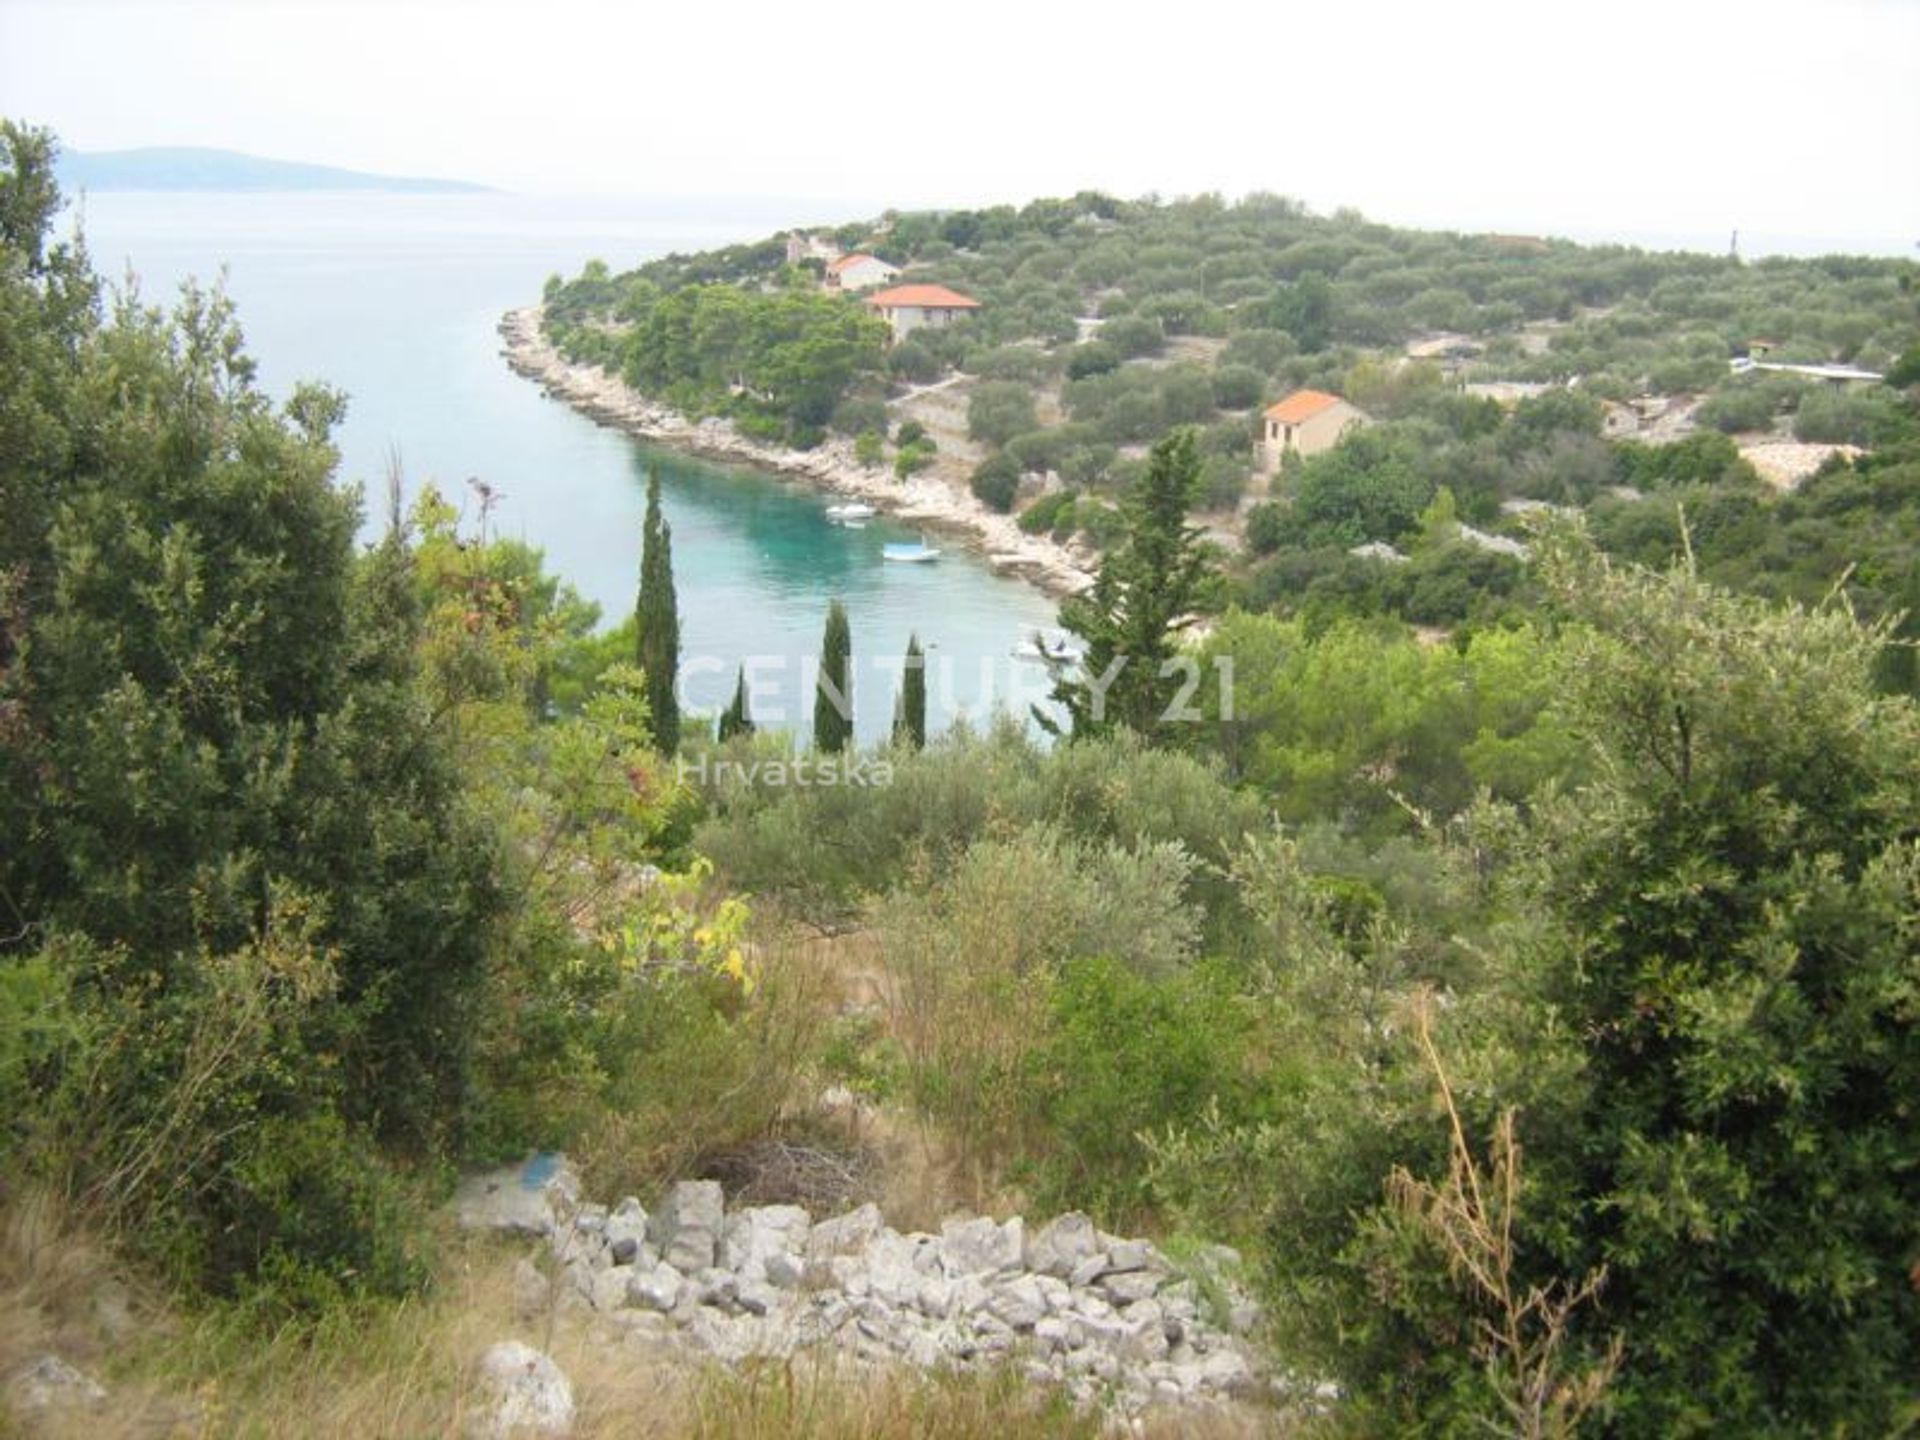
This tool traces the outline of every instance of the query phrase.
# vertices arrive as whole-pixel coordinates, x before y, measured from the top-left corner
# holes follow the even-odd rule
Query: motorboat
[[[877,514],[875,507],[864,502],[854,501],[826,506],[825,514],[830,520],[841,521],[866,520]]]
[[[939,549],[929,546],[924,539],[916,542],[904,542],[888,543],[883,546],[882,554],[885,561],[904,563],[927,563],[937,560],[941,553]]]

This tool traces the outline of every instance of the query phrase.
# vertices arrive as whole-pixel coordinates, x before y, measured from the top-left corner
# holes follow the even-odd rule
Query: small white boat
[[[1034,631],[1012,647],[1011,654],[1015,659],[1051,664],[1079,664],[1084,658],[1084,651],[1063,631],[1056,631],[1049,634]]]
[[[862,502],[846,502],[826,507],[825,514],[829,519],[838,521],[861,520],[873,517],[876,513],[875,506]]]
[[[888,543],[883,546],[882,554],[885,561],[905,563],[927,563],[937,560],[942,552],[936,548],[931,547],[923,540],[910,543]]]

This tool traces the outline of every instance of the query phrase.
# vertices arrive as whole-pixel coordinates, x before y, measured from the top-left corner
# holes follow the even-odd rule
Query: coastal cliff
[[[981,552],[992,568],[1018,577],[1055,596],[1072,595],[1092,582],[1087,557],[1046,537],[1023,533],[1011,517],[991,511],[962,486],[934,476],[918,475],[902,482],[885,470],[864,466],[854,457],[851,443],[837,437],[808,452],[765,444],[741,436],[725,418],[696,421],[654,402],[597,366],[568,361],[542,332],[540,306],[509,310],[499,325],[506,362],[517,373],[540,384],[546,393],[596,421],[652,443],[717,460],[746,464],[803,480],[821,489],[866,501],[895,519],[952,537]]]

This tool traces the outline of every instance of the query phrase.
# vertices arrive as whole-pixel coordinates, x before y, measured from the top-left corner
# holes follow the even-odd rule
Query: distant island
[[[368,191],[414,193],[486,193],[494,187],[455,180],[385,175],[322,165],[265,158],[222,149],[198,147],[151,147],[126,150],[95,152],[66,151],[59,159],[59,178],[64,188],[98,191]]]

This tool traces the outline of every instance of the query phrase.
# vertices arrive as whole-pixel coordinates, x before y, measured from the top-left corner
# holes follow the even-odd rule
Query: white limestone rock
[[[1099,1289],[1110,1302],[1117,1306],[1126,1306],[1153,1297],[1161,1282],[1161,1277],[1148,1270],[1132,1270],[1104,1275],[1097,1283]]]
[[[805,1252],[810,1259],[825,1259],[862,1253],[870,1242],[886,1228],[878,1207],[868,1202],[854,1210],[815,1224],[810,1229]]]
[[[549,1356],[518,1341],[503,1341],[489,1348],[480,1361],[480,1405],[469,1431],[480,1440],[501,1440],[524,1436],[565,1436],[571,1432],[576,1410],[570,1381]]]
[[[1164,1273],[1167,1267],[1151,1243],[1143,1240],[1116,1240],[1107,1248],[1108,1258],[1107,1273],[1124,1273],[1145,1270],[1150,1268]]]
[[[617,1265],[629,1265],[637,1262],[641,1249],[647,1244],[649,1216],[636,1197],[629,1196],[623,1199],[606,1218],[604,1232],[612,1262]]]
[[[989,1303],[989,1312],[1016,1331],[1029,1331],[1049,1313],[1047,1301],[1034,1276],[1023,1275],[997,1287]]]
[[[13,1406],[23,1417],[44,1417],[54,1413],[93,1410],[105,1403],[109,1392],[94,1379],[53,1353],[37,1356],[13,1375],[7,1388]]]
[[[685,1286],[682,1274],[670,1264],[662,1263],[649,1271],[632,1275],[628,1283],[629,1304],[662,1313],[671,1313],[679,1303]]]
[[[780,1310],[788,1302],[788,1294],[764,1280],[739,1278],[734,1300],[745,1313],[757,1316],[767,1316]]]
[[[1068,1277],[1070,1286],[1076,1289],[1082,1289],[1091,1285],[1109,1269],[1109,1257],[1105,1251],[1099,1251],[1083,1260],[1073,1267]]]
[[[608,1314],[631,1304],[629,1297],[631,1270],[625,1267],[616,1268],[611,1267],[594,1272],[588,1298],[594,1310]]]
[[[1078,1265],[1099,1253],[1101,1249],[1098,1233],[1089,1217],[1079,1212],[1069,1212],[1058,1217],[1035,1232],[1028,1242],[1025,1260],[1028,1269],[1064,1279],[1070,1276]]]
[[[658,1248],[663,1261],[686,1275],[715,1267],[725,1221],[723,1192],[717,1181],[683,1181],[672,1186],[660,1210],[649,1219],[648,1236]]]
[[[1017,1216],[1000,1225],[985,1216],[963,1220],[949,1220],[943,1224],[940,1242],[942,1263],[947,1275],[955,1278],[965,1275],[992,1275],[1021,1269],[1025,1246],[1024,1222]]]
[[[541,1237],[550,1234],[555,1227],[557,1215],[570,1210],[578,1197],[578,1179],[564,1157],[544,1154],[518,1164],[468,1175],[458,1182],[452,1203],[456,1223],[464,1229]]]
[[[690,1278],[699,1304],[723,1309],[732,1305],[736,1298],[740,1278],[730,1271],[716,1267],[709,1267],[700,1271]]]
[[[767,1276],[769,1262],[777,1257],[790,1258],[805,1254],[812,1225],[807,1212],[799,1206],[782,1205],[743,1209],[728,1218],[725,1226],[720,1263],[747,1279],[764,1280]]]

